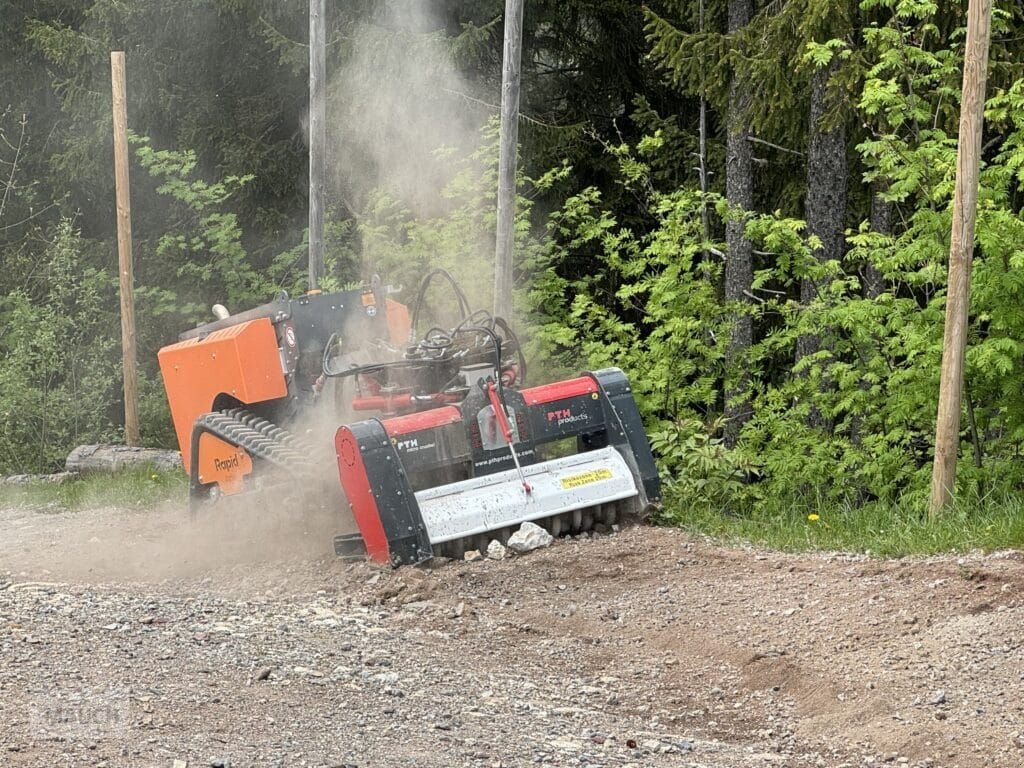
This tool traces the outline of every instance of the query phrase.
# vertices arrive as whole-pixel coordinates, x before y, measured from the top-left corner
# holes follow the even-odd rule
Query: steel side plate
[[[525,493],[518,472],[511,470],[420,491],[415,494],[430,540],[434,544],[487,532],[563,513],[638,496],[638,491],[633,476],[622,456],[612,446],[567,457],[559,458],[524,467],[524,473],[532,489],[530,494]]]

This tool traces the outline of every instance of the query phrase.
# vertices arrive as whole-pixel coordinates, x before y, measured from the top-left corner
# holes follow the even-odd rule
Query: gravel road
[[[337,561],[327,554],[331,521],[240,516],[191,526],[179,508],[140,512],[106,509],[74,514],[26,509],[0,511],[0,766],[358,766],[362,768],[481,766],[708,766],[1024,766],[1024,657],[1022,653],[1024,566],[1018,553],[889,561],[842,555],[790,555],[717,546],[672,530],[638,527],[584,540],[560,540],[551,548],[504,561],[439,563],[428,569],[387,570]]]

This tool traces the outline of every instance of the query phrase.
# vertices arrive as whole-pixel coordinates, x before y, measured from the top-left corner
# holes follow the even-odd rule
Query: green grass
[[[933,522],[927,520],[920,502],[872,503],[862,505],[767,502],[742,515],[696,507],[678,499],[667,501],[661,521],[729,544],[746,543],[783,551],[848,551],[884,557],[1013,548],[1024,548],[1024,499],[1013,496],[963,500]],[[113,473],[82,476],[59,485],[40,481],[21,486],[0,486],[0,506],[28,506],[45,510],[80,510],[100,507],[145,508],[169,501],[185,501],[188,483],[183,473],[142,468]]]
[[[1015,548],[1024,548],[1024,501],[1015,497],[998,499],[980,499],[959,503],[933,521],[929,521],[918,503],[870,503],[862,505],[789,505],[779,502],[767,503],[745,515],[689,508],[682,502],[670,502],[666,507],[665,522],[728,543],[748,543],[785,551],[848,551],[887,557]]]
[[[187,492],[187,481],[183,473],[154,470],[150,468],[139,468],[108,474],[92,474],[76,478],[60,484],[41,481],[19,486],[0,486],[0,506],[27,506],[58,510],[79,510],[107,506],[130,508],[143,508],[174,499],[184,500]]]

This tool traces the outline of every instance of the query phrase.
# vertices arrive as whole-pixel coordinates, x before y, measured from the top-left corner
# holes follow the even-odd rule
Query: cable
[[[330,370],[329,364],[330,354],[333,347],[338,337],[338,333],[334,332],[330,336],[324,348],[322,359],[322,372],[326,375],[330,376],[329,370]]]

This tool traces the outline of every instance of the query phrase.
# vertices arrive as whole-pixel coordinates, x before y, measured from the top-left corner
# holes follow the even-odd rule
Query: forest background
[[[897,504],[918,511],[926,500],[931,469],[956,150],[966,1],[681,0],[529,0],[524,21],[519,207],[516,234],[516,308],[536,369],[557,373],[618,364],[631,378],[669,489],[666,515],[747,514],[775,504],[819,522],[818,510]],[[155,352],[222,302],[237,311],[267,300],[278,290],[305,291],[308,31],[305,4],[262,0],[2,0],[0,18],[0,473],[55,470],[74,444],[119,439],[122,414],[110,96],[109,51],[127,51],[143,442],[174,445]],[[480,306],[491,305],[503,1],[359,0],[328,4],[329,146],[328,289],[379,276],[407,293],[428,265],[451,268]],[[966,374],[959,498],[1005,503],[1024,484],[1024,223],[1020,217],[1024,179],[1024,6],[1001,0],[994,9]]]

